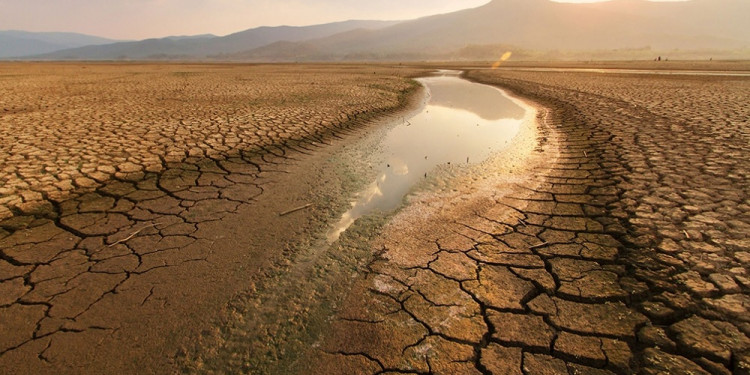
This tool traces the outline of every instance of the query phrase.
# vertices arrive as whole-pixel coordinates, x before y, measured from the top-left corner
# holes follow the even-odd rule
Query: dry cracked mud
[[[486,172],[500,174],[485,181],[480,178],[459,179],[451,191],[419,194],[389,223],[371,248],[377,254],[364,270],[325,335],[320,335],[316,352],[298,366],[300,373],[444,374],[750,374],[750,287],[749,281],[750,229],[750,123],[750,78],[548,72],[472,70],[465,75],[470,79],[504,88],[539,105],[539,130],[534,136],[537,148],[522,161],[502,160]]]
[[[252,287],[252,279],[270,271],[279,258],[287,257],[288,241],[303,236],[317,208],[299,215],[279,216],[280,211],[301,205],[311,194],[316,166],[312,155],[325,143],[405,105],[407,94],[416,87],[408,78],[414,71],[389,67],[365,66],[94,64],[7,64],[3,64],[0,76],[0,236],[0,373],[133,373],[174,371],[176,352],[212,323],[231,296]]]
[[[315,335],[308,349],[287,366],[300,373],[427,374],[749,374],[750,210],[748,160],[750,78],[476,70],[466,73],[470,79],[502,87],[538,106],[538,126],[528,126],[507,152],[473,170],[455,172],[455,178],[437,191],[415,193],[402,209],[362,251],[343,241],[338,248],[342,257],[357,253],[324,293],[341,293],[340,301],[314,331],[306,329],[304,304],[293,316],[300,335]],[[57,148],[46,150],[29,147],[18,131],[3,134],[2,154],[11,190],[3,191],[4,220],[0,224],[0,368],[9,373],[56,372],[170,372],[181,366],[174,351],[185,338],[221,336],[218,348],[209,344],[202,358],[230,358],[213,367],[196,362],[181,368],[194,373],[260,372],[249,359],[265,348],[247,348],[245,325],[256,310],[239,307],[217,333],[192,331],[184,322],[203,328],[217,323],[207,315],[225,307],[227,297],[254,290],[251,283],[235,285],[250,273],[267,277],[277,253],[290,256],[284,247],[262,248],[284,236],[299,237],[321,211],[260,222],[259,212],[308,204],[310,178],[299,170],[313,167],[318,146],[334,134],[362,125],[371,113],[387,113],[399,105],[413,71],[382,67],[275,66],[206,68],[198,66],[164,69],[158,64],[125,78],[110,75],[125,68],[92,67],[117,99],[133,98],[132,121],[93,128],[98,140],[72,125],[56,133],[51,123],[32,128]],[[66,105],[87,96],[64,96],[82,86],[40,64],[33,77],[48,76],[63,92],[54,107],[35,107],[3,97],[2,125],[21,115],[38,116],[45,108],[56,121],[90,120]],[[20,79],[17,91],[41,98],[49,83]],[[99,146],[67,167],[68,161],[50,156],[83,150],[78,141]],[[249,78],[261,92],[234,99],[239,77]],[[304,123],[309,111],[323,111],[329,119],[283,133],[287,125]],[[238,141],[207,142],[213,135],[244,131],[238,123],[253,129]],[[177,133],[191,122],[172,117],[181,111],[194,112],[195,132]],[[160,87],[165,96],[184,99],[159,106],[159,96],[142,96]],[[286,122],[275,117],[291,105],[299,111]],[[153,152],[157,159],[128,159],[127,153]],[[309,96],[312,83],[326,82],[325,92]],[[96,163],[112,166],[98,181]],[[264,118],[246,117],[271,106]],[[210,133],[194,135],[212,124],[218,124]],[[235,118],[225,113],[243,103]],[[150,139],[149,130],[169,124]],[[50,177],[71,182],[56,186]],[[43,160],[57,168],[53,177]],[[24,157],[14,162],[9,149]]]

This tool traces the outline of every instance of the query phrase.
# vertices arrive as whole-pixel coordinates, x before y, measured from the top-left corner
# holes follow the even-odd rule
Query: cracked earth
[[[88,67],[93,72],[79,75],[81,65],[39,65],[0,76],[6,94],[0,100],[2,185],[0,200],[0,368],[5,373],[153,372],[258,373],[252,358],[271,351],[271,345],[249,348],[247,324],[269,315],[296,327],[297,335],[314,335],[310,340],[290,337],[310,347],[299,355],[277,354],[299,373],[356,374],[750,374],[750,289],[749,106],[749,78],[470,70],[469,79],[502,87],[537,106],[538,125],[527,126],[508,151],[472,170],[460,171],[440,190],[415,193],[371,241],[360,255],[344,240],[334,250],[355,257],[334,266],[343,269],[323,292],[341,298],[315,331],[306,316],[315,314],[304,303],[288,311],[273,308],[264,294],[286,295],[268,286],[256,303],[272,308],[263,316],[245,305],[227,310],[236,315],[218,323],[214,317],[235,295],[255,295],[252,275],[270,279],[274,262],[289,255],[285,239],[309,236],[310,216],[336,214],[316,208],[300,216],[280,217],[276,213],[309,203],[314,179],[301,171],[314,167],[320,144],[365,124],[372,115],[390,113],[401,106],[413,72],[377,67],[214,66]],[[224,341],[205,347],[201,362],[177,363],[185,341],[212,336],[211,329]],[[289,284],[303,284],[319,276],[290,277],[280,273]],[[317,299],[320,295],[304,289],[290,289],[302,298]]]
[[[0,280],[0,373],[169,372],[180,344],[207,325],[231,296],[247,287],[247,280],[272,268],[274,258],[282,256],[286,240],[300,236],[308,222],[299,216],[281,218],[277,213],[303,203],[311,178],[301,178],[299,169],[312,166],[301,163],[294,176],[295,161],[313,154],[322,144],[366,123],[371,118],[404,106],[405,93],[415,87],[403,75],[411,73],[378,67],[352,67],[139,65],[3,64],[0,105]]]
[[[612,75],[584,73],[545,73],[477,70],[468,72],[467,78],[505,88],[540,105],[537,148],[520,166],[508,161],[493,166],[493,171],[506,171],[483,185],[475,178],[459,181],[453,193],[419,194],[390,222],[372,248],[378,252],[331,323],[330,332],[321,336],[311,365],[301,363],[299,372],[400,374],[750,374],[750,286],[748,277],[750,249],[749,153],[750,78]]]

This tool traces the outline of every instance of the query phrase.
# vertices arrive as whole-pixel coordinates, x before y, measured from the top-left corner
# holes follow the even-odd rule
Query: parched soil
[[[0,73],[0,254],[0,373],[171,373],[180,366],[175,360],[222,317],[221,311],[236,294],[253,289],[253,280],[273,272],[276,263],[290,256],[290,243],[308,237],[310,229],[332,208],[318,205],[295,215],[278,216],[282,212],[312,202],[320,177],[331,173],[320,169],[317,156],[321,146],[369,123],[370,119],[402,109],[415,84],[408,79],[416,71],[382,66],[366,66],[95,64],[13,64],[3,64]]]
[[[466,73],[470,79],[502,87],[537,106],[538,126],[527,126],[507,151],[476,168],[455,172],[440,190],[417,192],[371,243],[366,230],[359,241],[342,241],[326,253],[296,260],[296,241],[305,241],[335,213],[335,196],[344,190],[326,165],[326,151],[347,145],[338,138],[405,107],[413,86],[406,78],[421,71],[381,66],[319,66],[4,64],[1,77],[0,135],[0,373],[168,373],[180,370],[211,373],[257,373],[280,368],[301,373],[586,374],[746,374],[750,372],[750,183],[750,126],[750,78],[474,70]],[[276,300],[293,297],[310,302],[290,304],[291,312]],[[282,217],[279,213],[313,202],[315,206]],[[290,362],[265,367],[268,357]],[[330,305],[307,310],[321,300]]]
[[[0,172],[0,220],[15,214],[33,213],[50,208],[46,201],[62,201],[74,190],[93,190],[112,178],[136,180],[148,173],[161,173],[172,163],[237,155],[239,151],[272,152],[283,154],[283,149],[294,148],[299,141],[307,141],[356,118],[360,115],[390,109],[398,103],[400,95],[410,87],[402,78],[414,72],[384,67],[306,66],[162,65],[3,64],[0,76],[0,122],[0,158],[3,162]]]
[[[318,352],[299,366],[301,373],[534,374],[750,374],[750,194],[750,105],[750,78],[536,72],[478,70],[467,72],[467,78],[505,88],[540,105],[536,151],[513,161],[513,151],[486,170],[492,178],[464,178],[446,192],[419,194],[387,227],[372,247],[378,256],[365,268],[365,276],[356,283],[326,334],[320,338]]]

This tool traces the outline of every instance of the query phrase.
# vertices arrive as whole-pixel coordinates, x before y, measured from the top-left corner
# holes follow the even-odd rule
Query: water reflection
[[[450,76],[424,78],[420,81],[430,89],[431,95],[429,105],[465,110],[473,113],[485,120],[514,119],[521,119],[524,115],[524,109],[514,103],[497,89],[493,87],[479,84],[475,84],[459,78]]]
[[[386,212],[397,208],[412,187],[438,165],[478,163],[484,160],[492,153],[505,147],[517,132],[525,113],[524,109],[513,102],[498,89],[464,80],[445,72],[442,76],[419,79],[429,92],[429,99],[422,112],[390,130],[383,140],[380,149],[383,154],[379,177],[365,189],[358,193],[351,209],[342,215],[341,219],[328,233],[328,242],[333,243],[358,218],[375,211]]]

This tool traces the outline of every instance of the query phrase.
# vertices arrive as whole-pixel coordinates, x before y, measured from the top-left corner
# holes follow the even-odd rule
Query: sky
[[[490,0],[0,0],[0,30],[75,32],[116,39],[140,39],[169,36],[207,34],[224,35],[260,26],[295,25],[308,25],[355,19],[402,20],[480,6]],[[554,0],[565,2],[590,2],[593,0]]]

